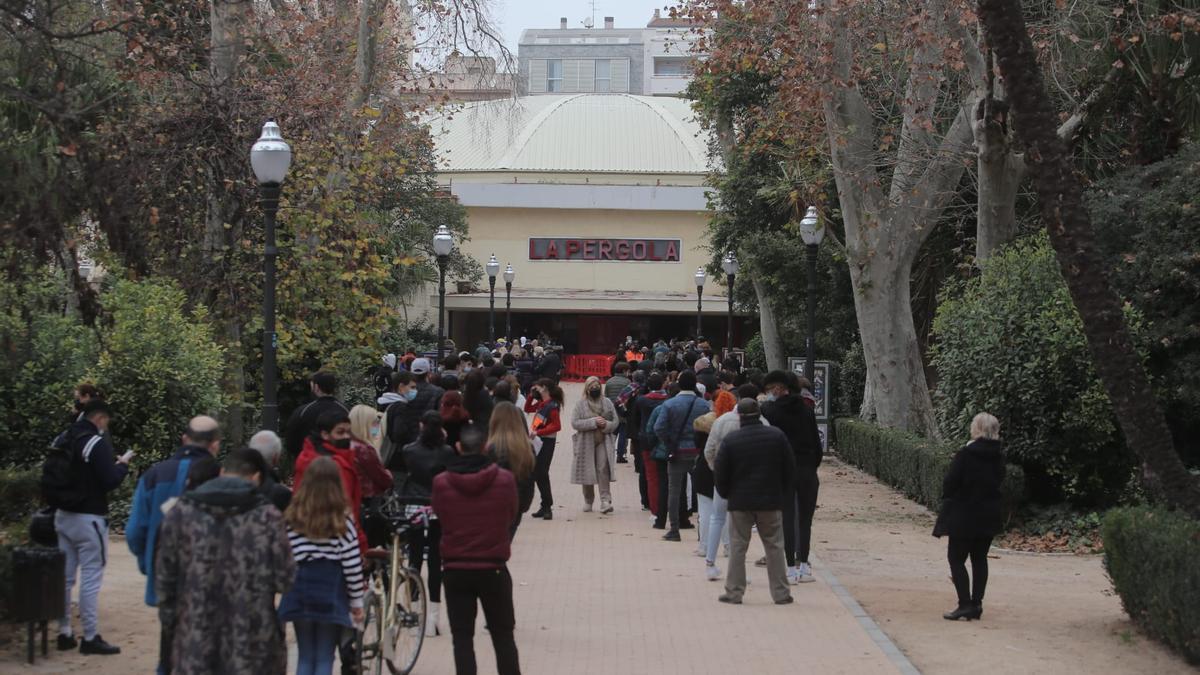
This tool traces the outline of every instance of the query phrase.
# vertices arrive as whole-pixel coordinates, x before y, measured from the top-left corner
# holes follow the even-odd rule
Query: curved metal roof
[[[707,135],[696,122],[688,101],[676,98],[635,96],[627,94],[579,94],[571,95],[544,95],[470,103],[430,120],[440,172],[489,172],[496,171],[655,174],[703,174],[709,171],[706,142]]]

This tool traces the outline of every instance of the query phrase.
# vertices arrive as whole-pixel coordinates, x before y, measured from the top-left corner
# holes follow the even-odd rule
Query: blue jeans
[[[624,459],[626,456],[627,440],[628,442],[627,431],[627,424],[622,420],[619,424],[617,432],[616,451],[616,456],[620,459]]]
[[[710,509],[710,517],[707,532],[713,533],[722,532],[725,537],[726,545],[728,546],[727,509],[728,501],[715,490]],[[718,547],[722,538],[717,536],[709,536],[704,542],[706,549],[706,562],[715,563]]]
[[[298,658],[295,675],[332,675],[335,649],[343,628],[339,624],[301,620],[293,623],[297,641]]]

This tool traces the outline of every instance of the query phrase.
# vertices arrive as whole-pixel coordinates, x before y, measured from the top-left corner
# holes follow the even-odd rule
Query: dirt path
[[[822,564],[833,572],[923,674],[964,673],[981,663],[992,673],[1195,673],[1182,659],[1140,633],[1126,618],[1105,574],[1100,556],[1031,555],[992,550],[983,621],[949,623],[940,615],[954,606],[955,598],[945,558],[945,540],[932,538],[933,513],[857,470],[832,459],[822,466],[820,504],[814,527],[814,549]]]

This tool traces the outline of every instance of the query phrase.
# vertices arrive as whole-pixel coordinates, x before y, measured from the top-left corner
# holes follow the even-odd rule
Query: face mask
[[[414,389],[410,389],[410,390],[406,392],[403,396],[404,400],[409,402],[413,401],[416,397],[418,392]]]
[[[602,392],[598,389],[590,389],[588,392],[589,397],[596,399],[600,398]]]
[[[371,428],[370,433],[371,437],[376,437],[380,436],[380,428],[376,426]]]
[[[777,397],[775,393],[770,393],[766,396],[766,400],[769,402],[773,402],[777,400]]]
[[[339,439],[331,440],[330,443],[333,447],[341,449],[349,449],[351,442],[352,441],[348,438]]]

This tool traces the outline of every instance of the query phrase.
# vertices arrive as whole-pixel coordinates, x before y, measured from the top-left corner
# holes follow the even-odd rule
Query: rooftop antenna
[[[595,24],[596,4],[596,0],[590,0],[589,4],[591,8],[591,15],[588,22],[586,23],[587,28],[592,28]]]

